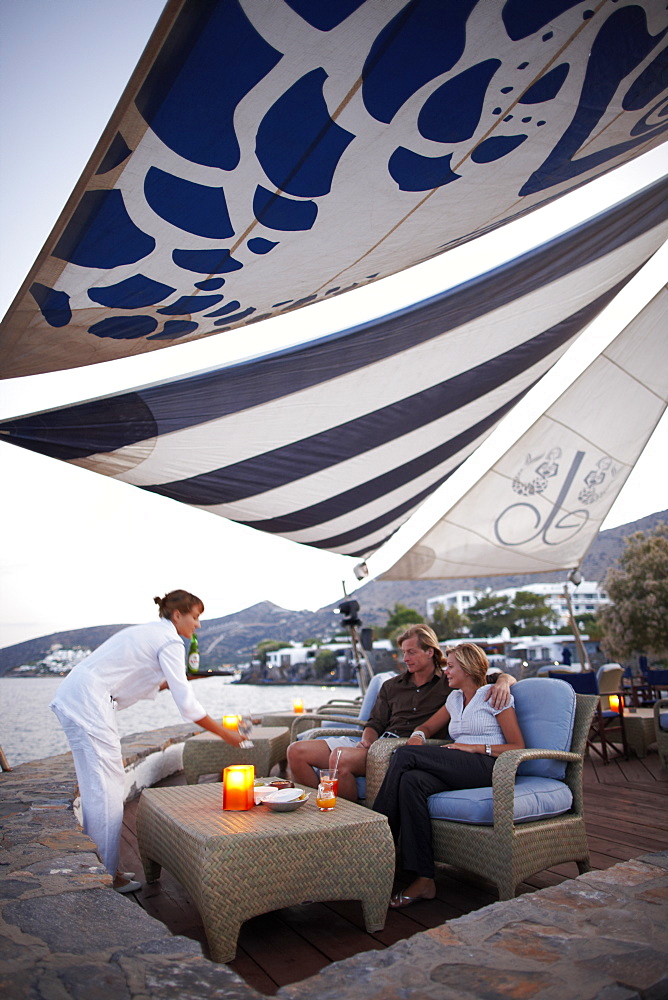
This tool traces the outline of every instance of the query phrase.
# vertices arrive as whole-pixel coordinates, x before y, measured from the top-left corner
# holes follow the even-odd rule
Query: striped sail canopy
[[[478,482],[402,557],[379,579],[425,579],[551,572],[578,567],[668,405],[668,291],[664,288]]]
[[[454,289],[386,317],[300,347],[196,375],[3,422],[0,431],[5,440],[298,542],[347,555],[366,555],[382,543],[451,475],[668,237],[668,180],[662,181],[535,250]]]
[[[115,112],[57,224],[0,327],[1,376],[13,377],[81,366],[153,350],[225,331],[324,299],[423,261],[523,214],[660,144],[666,137],[668,11],[663,0],[407,0],[170,0]]]

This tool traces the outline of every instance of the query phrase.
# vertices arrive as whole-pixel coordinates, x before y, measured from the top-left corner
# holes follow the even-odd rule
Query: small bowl
[[[274,797],[266,798],[263,803],[268,806],[272,811],[281,812],[287,812],[294,811],[305,803],[310,796],[310,793],[303,793],[302,797],[298,799],[294,799],[290,801],[284,801],[276,800]]]

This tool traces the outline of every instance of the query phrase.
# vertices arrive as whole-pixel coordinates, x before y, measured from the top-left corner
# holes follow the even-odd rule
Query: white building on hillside
[[[568,624],[568,611],[562,583],[536,583],[514,588],[507,588],[491,591],[498,596],[506,596],[513,600],[518,591],[529,591],[543,597],[547,603],[559,617],[557,628]],[[599,607],[610,603],[607,593],[600,588],[598,582],[582,581],[577,587],[569,586],[574,615],[577,621],[578,616],[595,613]],[[461,590],[429,598],[426,603],[428,619],[432,619],[435,607],[440,604],[446,608],[455,607],[460,614],[465,614],[488,591]]]

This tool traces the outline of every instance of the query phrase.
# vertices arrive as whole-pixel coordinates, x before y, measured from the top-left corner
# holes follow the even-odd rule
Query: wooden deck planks
[[[437,898],[400,911],[390,911],[383,931],[371,935],[366,931],[359,901],[303,904],[256,917],[243,924],[236,958],[229,966],[260,993],[271,996],[281,987],[313,975],[330,963],[367,950],[378,950],[495,901],[497,895],[483,879],[447,866],[438,872]],[[593,869],[603,869],[646,853],[668,849],[668,771],[662,770],[656,752],[642,760],[615,760],[606,765],[592,758],[586,762],[584,783],[586,824]],[[165,869],[158,884],[144,887],[136,896],[138,904],[173,931],[199,941],[208,957],[208,947],[199,915],[187,893]],[[138,800],[127,803],[121,849],[121,867],[144,878],[137,850],[135,823]],[[518,888],[525,894],[578,876],[576,863],[569,863],[535,874]],[[183,783],[183,775],[176,775],[162,784]]]

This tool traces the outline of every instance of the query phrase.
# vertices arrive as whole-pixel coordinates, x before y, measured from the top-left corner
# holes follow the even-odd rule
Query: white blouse
[[[478,689],[465,708],[463,692],[459,690],[452,691],[446,701],[446,708],[451,716],[448,727],[450,738],[454,741],[465,744],[483,745],[487,744],[494,745],[507,742],[496,717],[501,712],[514,705],[514,699],[511,694],[509,704],[501,709],[493,708],[490,701],[486,701],[485,697],[493,685],[485,685]]]
[[[73,668],[57,689],[53,704],[67,717],[94,729],[100,720],[100,705],[114,701],[118,709],[126,708],[142,699],[155,699],[162,682],[167,681],[171,693],[183,719],[193,721],[203,718],[207,713],[198,700],[186,678],[184,645],[173,623],[166,618],[157,621],[125,628],[113,635]]]

